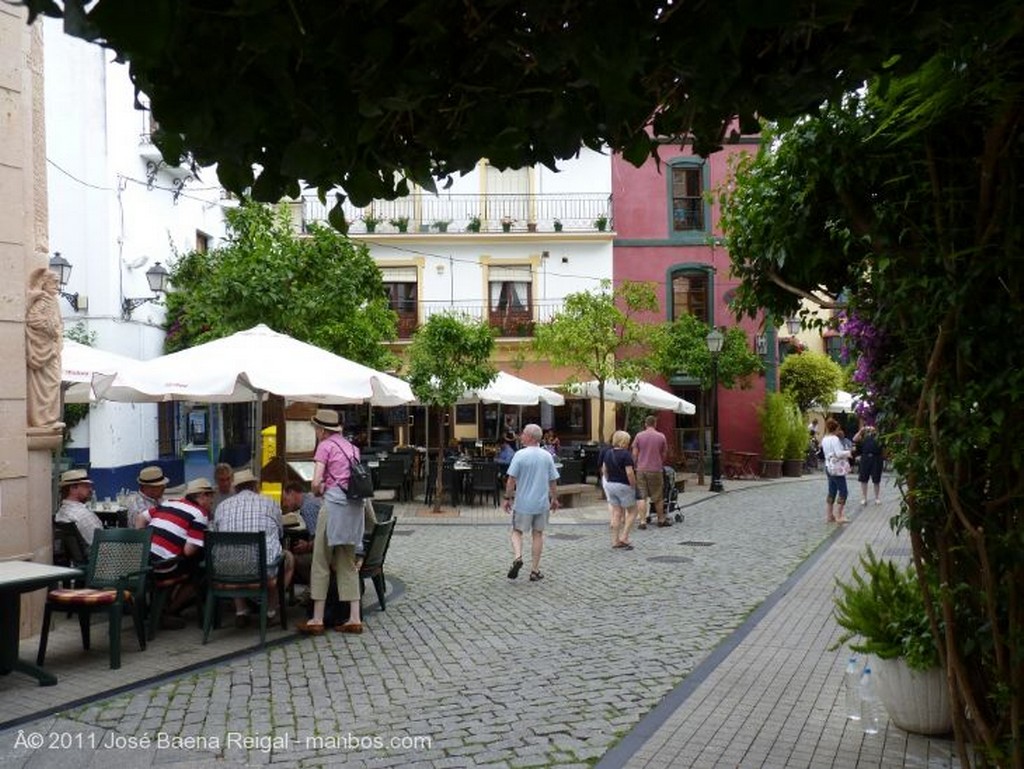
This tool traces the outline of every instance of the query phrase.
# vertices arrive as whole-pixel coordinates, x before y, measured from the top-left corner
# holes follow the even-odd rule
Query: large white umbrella
[[[622,383],[615,380],[606,380],[605,385],[605,401],[628,404],[658,410],[666,410],[682,414],[695,414],[696,410],[694,404],[648,382],[637,382],[636,384]],[[600,397],[599,383],[595,380],[569,386],[569,390],[584,397],[596,399]]]
[[[256,424],[261,425],[263,400],[269,392],[296,401],[323,403],[369,403],[380,406],[396,406],[412,402],[415,398],[407,382],[275,331],[262,324],[253,328],[178,352],[140,363],[128,372],[94,376],[93,383],[97,396],[115,401],[152,402],[183,400],[205,402],[256,402]],[[256,470],[260,470],[260,441],[256,439]]]
[[[88,403],[96,399],[92,386],[94,374],[114,375],[122,371],[128,371],[140,362],[136,359],[99,349],[68,339],[64,339],[61,356],[62,362],[62,379],[65,403]]]
[[[237,402],[259,399],[270,393],[297,401],[321,403],[369,403],[380,406],[397,406],[412,402],[414,397],[407,382],[275,331],[262,324],[253,328],[178,352],[143,362],[124,374],[94,377],[93,384],[98,396],[114,401],[151,402],[182,400],[209,402]]]
[[[498,371],[494,378],[486,387],[469,391],[463,396],[462,402],[496,403],[519,406],[536,405],[541,402],[556,406],[564,405],[564,396],[554,391],[502,371]]]
[[[835,412],[844,413],[853,411],[855,405],[860,400],[860,396],[856,396],[846,391],[837,390],[833,401],[828,407],[827,412],[831,413]]]

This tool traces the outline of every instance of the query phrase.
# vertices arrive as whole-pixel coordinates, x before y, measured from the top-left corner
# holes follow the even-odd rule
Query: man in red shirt
[[[658,527],[668,527],[672,525],[666,517],[664,507],[664,467],[667,456],[667,441],[664,435],[655,428],[656,417],[650,414],[645,421],[645,429],[637,434],[633,442],[633,454],[637,477],[637,490],[640,528],[644,530],[649,513],[647,499],[655,506]]]
[[[154,575],[159,582],[182,579],[176,586],[160,623],[164,629],[179,629],[185,626],[185,621],[176,615],[197,597],[199,578],[199,565],[202,557],[211,506],[215,490],[206,478],[197,478],[188,484],[184,499],[164,501],[142,514],[152,532],[150,561],[153,566]],[[179,559],[171,563],[165,563],[172,559]]]

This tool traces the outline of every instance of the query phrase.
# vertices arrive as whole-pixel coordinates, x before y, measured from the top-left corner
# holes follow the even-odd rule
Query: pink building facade
[[[660,316],[651,321],[669,321],[689,312],[710,325],[742,327],[753,350],[760,352],[766,367],[765,375],[752,378],[750,389],[719,390],[719,425],[722,450],[762,452],[757,412],[767,389],[774,389],[777,379],[774,328],[762,328],[761,318],[737,320],[727,306],[740,281],[730,274],[729,255],[721,244],[718,203],[709,201],[707,193],[718,189],[728,177],[728,157],[738,152],[756,153],[757,139],[729,146],[706,159],[693,155],[688,147],[667,144],[662,148],[660,168],[650,161],[638,169],[617,155],[612,160],[615,241],[613,255],[613,275],[616,284],[626,280],[655,283],[661,300]],[[668,436],[673,449],[695,448],[700,435],[696,416],[660,414],[658,428]],[[698,400],[697,382],[683,373],[656,383],[697,404]]]

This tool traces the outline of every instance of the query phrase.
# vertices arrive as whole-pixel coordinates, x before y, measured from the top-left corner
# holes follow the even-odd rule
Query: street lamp
[[[713,328],[706,337],[706,343],[712,359],[712,373],[713,377],[712,394],[712,461],[710,491],[715,492],[724,492],[721,475],[721,451],[719,431],[718,398],[719,355],[724,341],[724,335],[718,328]]]
[[[49,269],[55,273],[57,277],[59,285],[59,294],[68,301],[74,311],[79,311],[79,293],[70,294],[63,291],[69,281],[73,265],[60,255],[60,252],[55,252],[49,261]]]
[[[166,289],[169,276],[169,272],[162,266],[160,262],[156,262],[145,274],[150,287],[155,295],[151,297],[124,298],[122,304],[122,319],[129,320],[134,309],[145,303],[157,301],[162,293],[166,293]]]
[[[791,337],[795,337],[801,329],[802,325],[800,319],[794,316],[790,316],[785,319],[785,321],[787,328]]]

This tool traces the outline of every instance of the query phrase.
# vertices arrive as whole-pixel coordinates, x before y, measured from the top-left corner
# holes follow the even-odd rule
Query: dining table
[[[57,677],[34,664],[19,658],[21,595],[26,593],[49,587],[63,580],[83,578],[83,570],[24,560],[0,561],[0,675],[7,675],[13,672],[19,672],[36,678],[43,687],[57,684]]]

